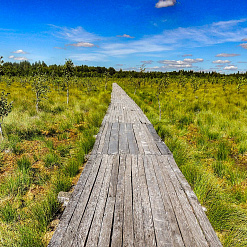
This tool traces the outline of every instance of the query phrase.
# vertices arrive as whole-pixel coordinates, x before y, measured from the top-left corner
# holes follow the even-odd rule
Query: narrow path
[[[170,151],[157,134],[152,125],[142,111],[134,102],[117,84],[113,84],[112,100],[99,132],[91,155],[73,192],[72,197],[62,216],[59,224],[48,246],[78,247],[83,246],[91,247],[96,246],[107,247],[131,246],[148,247],[157,246],[161,247],[180,246],[210,246],[214,247],[222,246],[195,195],[188,183],[176,164]]]

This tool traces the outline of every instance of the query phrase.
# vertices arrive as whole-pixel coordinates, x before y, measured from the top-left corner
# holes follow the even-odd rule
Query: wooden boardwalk
[[[69,247],[88,246],[86,247],[99,246],[104,247],[109,246],[118,247],[122,246],[149,247],[188,246],[192,247],[201,246],[222,246],[195,195],[188,183],[176,164],[170,151],[157,134],[152,125],[140,109],[117,84],[113,84],[112,100],[99,132],[91,155],[73,192],[72,197],[62,216],[59,224],[48,246],[52,247],[57,246]]]

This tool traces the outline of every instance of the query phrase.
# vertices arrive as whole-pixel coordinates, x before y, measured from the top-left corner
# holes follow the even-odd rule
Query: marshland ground
[[[201,204],[205,207],[207,216],[224,246],[247,246],[247,84],[246,75],[234,75],[206,74],[181,71],[177,73],[116,72],[103,70],[80,72],[65,66],[60,74],[39,72],[35,74],[21,75],[2,73],[0,86],[8,103],[13,102],[11,111],[2,120],[3,137],[0,156],[0,240],[2,246],[46,246],[51,236],[62,208],[57,199],[58,191],[70,191],[76,182],[86,160],[86,156],[92,148],[102,120],[110,103],[111,83],[116,82],[129,94],[142,109],[172,152],[179,167],[195,192]],[[42,93],[37,101],[37,90]]]

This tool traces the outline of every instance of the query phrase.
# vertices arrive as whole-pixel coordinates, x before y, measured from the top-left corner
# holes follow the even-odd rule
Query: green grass
[[[61,206],[57,201],[57,194],[61,191],[70,191],[72,184],[72,180],[78,173],[85,161],[85,156],[92,148],[100,125],[110,102],[110,92],[111,88],[109,82],[109,91],[104,91],[104,83],[94,78],[88,79],[96,91],[91,89],[88,94],[88,88],[72,84],[70,90],[70,101],[68,106],[66,102],[66,92],[51,87],[51,91],[40,104],[40,110],[37,114],[35,107],[35,97],[27,80],[26,88],[22,87],[19,78],[14,78],[14,82],[6,90],[11,92],[8,100],[13,101],[13,110],[3,122],[4,141],[0,145],[1,152],[0,167],[3,176],[0,182],[0,246],[46,246],[49,240],[46,233],[50,231],[49,225],[61,210]],[[81,83],[82,78],[77,81]]]
[[[57,166],[59,166],[60,165],[59,156],[56,154],[52,152],[49,153],[44,156],[43,162],[44,160],[44,165],[45,167],[50,168],[56,165]]]
[[[17,160],[17,166],[20,171],[25,172],[29,171],[31,167],[31,163],[30,159],[26,156],[23,156],[23,157]]]
[[[247,246],[247,147],[246,143],[247,137],[247,98],[246,94],[247,86],[242,86],[240,92],[237,91],[236,84],[228,82],[226,77],[226,83],[223,88],[221,79],[218,80],[218,84],[211,84],[212,78],[208,77],[203,83],[202,79],[196,78],[198,82],[196,92],[193,85],[187,83],[186,87],[179,86],[178,78],[170,78],[170,86],[163,92],[161,99],[161,106],[162,110],[161,121],[159,121],[159,114],[158,103],[156,99],[156,84],[150,81],[143,86],[134,93],[135,89],[134,85],[123,79],[120,84],[142,109],[153,124],[157,132],[165,142],[173,153],[176,162],[195,192],[201,204],[207,208],[207,214],[212,225],[216,231],[224,247],[225,246]],[[189,78],[185,79],[189,82]]]

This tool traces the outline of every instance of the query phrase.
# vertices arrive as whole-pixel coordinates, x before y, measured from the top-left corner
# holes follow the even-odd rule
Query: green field
[[[105,83],[98,79],[79,79],[75,81],[70,78],[69,95],[69,101],[67,105],[67,90],[51,82],[50,78],[46,77],[46,85],[50,86],[46,97],[39,102],[39,110],[36,109],[36,95],[31,85],[35,78],[31,77],[15,78],[1,77],[1,90],[12,93],[7,96],[8,102],[13,101],[12,112],[3,120],[3,134],[4,138],[1,142],[0,167],[1,176],[0,191],[0,246],[46,246],[51,236],[56,224],[57,215],[61,213],[61,206],[57,201],[57,195],[59,191],[69,191],[76,182],[85,162],[85,157],[92,147],[97,133],[110,101],[110,89],[105,91]]]
[[[166,76],[162,79],[144,80],[133,82],[122,80],[120,84],[142,109],[154,126],[156,130],[171,150],[179,167],[195,192],[200,202],[207,209],[206,213],[218,236],[224,246],[247,246],[247,155],[247,86],[244,78],[237,79],[233,77],[223,77],[216,79],[212,77],[205,78],[187,77],[181,75],[170,78]],[[158,97],[160,102],[159,106]]]
[[[69,191],[76,182],[85,162],[85,156],[93,146],[96,134],[110,102],[111,82],[117,82],[136,102],[142,109],[172,152],[178,165],[195,192],[200,202],[205,208],[209,219],[224,246],[247,246],[247,90],[246,78],[240,75],[222,76],[218,74],[168,73],[149,73],[119,72],[114,74],[93,72],[76,73],[72,71],[61,76],[54,75],[47,70],[45,74],[41,72],[34,75],[17,76],[1,75],[0,90],[10,94],[6,96],[7,102],[12,102],[12,109],[8,116],[3,119],[2,125],[4,138],[1,142],[0,167],[0,246],[46,246],[55,227],[57,217],[61,212],[61,206],[57,201],[58,191]],[[37,101],[37,89],[41,96]]]

